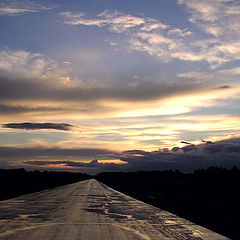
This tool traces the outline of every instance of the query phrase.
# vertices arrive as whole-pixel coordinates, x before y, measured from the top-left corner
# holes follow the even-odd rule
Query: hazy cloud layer
[[[5,128],[16,129],[33,130],[48,129],[55,130],[59,130],[68,131],[75,127],[74,125],[63,123],[34,123],[26,122],[24,123],[12,123],[2,124],[2,127]]]

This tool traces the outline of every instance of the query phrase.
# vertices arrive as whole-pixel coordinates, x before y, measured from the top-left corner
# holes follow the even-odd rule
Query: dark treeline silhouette
[[[45,171],[41,172],[37,170],[33,171],[27,171],[22,168],[20,169],[7,169],[9,170],[0,169],[0,200],[3,200],[19,196],[24,194],[31,193],[47,189],[52,188],[63,185],[76,182],[81,180],[85,180],[90,178],[90,176],[86,174],[81,173],[63,172],[49,171]]]
[[[240,182],[240,170],[236,167],[229,169],[214,167],[210,167],[204,170],[197,170],[192,173],[183,173],[179,171],[149,171],[127,172],[110,172],[100,173],[95,176],[98,180],[115,189],[126,194],[150,204],[173,213],[179,216],[187,219],[195,223],[213,230],[232,239],[240,239],[239,227],[240,209],[240,196],[239,192]]]

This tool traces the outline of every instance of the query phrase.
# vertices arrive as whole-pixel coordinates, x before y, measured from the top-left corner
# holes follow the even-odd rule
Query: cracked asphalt
[[[198,240],[203,239],[209,240],[216,239],[222,240],[227,238],[200,226],[192,223],[173,214],[144,203],[114,190],[99,182],[93,179],[88,180],[36,193],[26,195],[16,198],[0,202],[0,239],[3,240],[66,240],[100,240],[104,239],[117,240],[121,239],[137,240],[182,239]]]

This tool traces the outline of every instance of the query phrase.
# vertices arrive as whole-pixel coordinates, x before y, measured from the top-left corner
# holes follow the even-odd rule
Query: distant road
[[[220,235],[172,214],[149,205],[118,192],[95,180],[91,179],[45,191],[26,195],[16,198],[0,202],[0,240],[86,240],[149,240],[174,239],[183,240],[197,240],[204,239],[208,240],[217,239],[229,239]]]

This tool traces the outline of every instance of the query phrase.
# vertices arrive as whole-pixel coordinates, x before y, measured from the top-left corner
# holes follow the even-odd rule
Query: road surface
[[[145,240],[176,239],[180,240],[185,239],[197,240],[204,239],[208,240],[215,239],[229,239],[220,235],[172,214],[149,205],[116,191],[93,179],[84,181],[32,194],[24,195],[20,197],[0,202],[0,240],[104,240]]]

